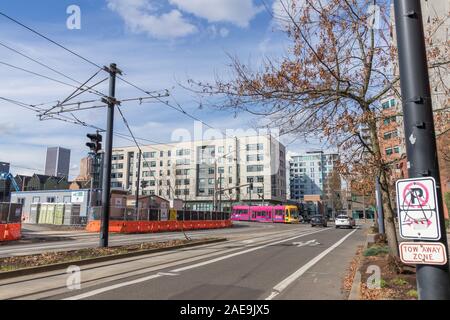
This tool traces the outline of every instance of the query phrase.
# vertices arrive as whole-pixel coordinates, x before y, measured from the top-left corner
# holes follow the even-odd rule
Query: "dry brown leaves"
[[[352,288],[353,282],[356,272],[358,269],[362,254],[363,246],[359,246],[356,252],[354,257],[351,262],[348,269],[346,276],[343,278],[341,291],[342,291],[346,299],[348,299],[348,297]]]
[[[47,252],[40,254],[0,258],[0,271],[6,271],[23,268],[39,266],[70,261],[78,261],[84,259],[131,252],[148,249],[159,248],[164,248],[188,243],[191,241],[183,240],[169,240],[171,241],[157,242],[149,242],[131,245],[120,246],[105,248],[88,248],[76,250],[56,252]]]

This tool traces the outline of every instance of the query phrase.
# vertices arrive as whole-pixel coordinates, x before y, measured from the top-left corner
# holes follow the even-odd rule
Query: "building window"
[[[399,146],[395,146],[394,149],[394,153],[400,153],[400,147]]]
[[[111,169],[123,169],[123,163],[117,163],[115,164],[111,164]]]
[[[32,198],[32,203],[40,203],[40,197],[38,196],[36,196]]]
[[[258,172],[263,171],[264,167],[263,165],[248,165],[247,168],[247,172]]]
[[[164,155],[164,151],[160,151],[160,157],[163,157]]]
[[[155,158],[156,154],[156,152],[144,152],[143,154],[143,158]]]
[[[262,143],[258,143],[256,144],[247,144],[246,146],[246,150],[249,151],[259,150],[263,150],[263,145]]]
[[[116,160],[122,160],[124,159],[124,155],[122,154],[114,154],[116,155],[112,155],[112,159],[113,161]]]
[[[392,148],[386,148],[385,151],[386,155],[391,155],[393,152]]]
[[[176,155],[179,156],[190,155],[190,149],[180,149],[176,150]]]
[[[177,159],[176,161],[176,165],[189,165],[190,163],[190,159]]]

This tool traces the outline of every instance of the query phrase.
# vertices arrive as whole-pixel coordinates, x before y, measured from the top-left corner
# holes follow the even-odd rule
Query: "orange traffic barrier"
[[[0,241],[8,241],[17,240],[21,238],[21,223],[12,223],[10,224],[0,224]]]
[[[0,224],[0,241],[5,241],[5,236],[6,224]]]
[[[109,222],[109,232],[120,233],[152,233],[157,232],[178,231],[185,230],[208,229],[223,228],[231,226],[232,222],[229,220],[204,220],[182,221],[117,221],[113,220]],[[86,230],[90,232],[100,232],[101,222],[98,220],[94,220],[87,223]],[[2,236],[5,233],[1,227],[6,225],[0,225],[0,241],[2,240]],[[17,227],[11,231],[17,235]],[[20,238],[20,226],[18,230]]]

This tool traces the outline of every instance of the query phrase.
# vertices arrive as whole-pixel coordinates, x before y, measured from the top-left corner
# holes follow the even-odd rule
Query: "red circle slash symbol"
[[[410,182],[405,188],[403,192],[403,197],[404,205],[413,208],[420,208],[426,206],[428,202],[429,198],[429,194],[428,190],[424,184],[419,182]]]

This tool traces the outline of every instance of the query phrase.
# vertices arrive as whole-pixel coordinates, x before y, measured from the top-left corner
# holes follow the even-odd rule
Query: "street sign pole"
[[[408,173],[410,178],[423,177],[434,177],[436,184],[436,196],[437,212],[440,223],[440,239],[433,242],[441,242],[444,247],[448,249],[444,219],[442,198],[436,147],[436,142],[427,62],[420,0],[395,0],[394,2],[397,42],[404,121]],[[450,299],[450,277],[448,262],[443,265],[418,264],[416,270],[419,299],[427,300]]]

